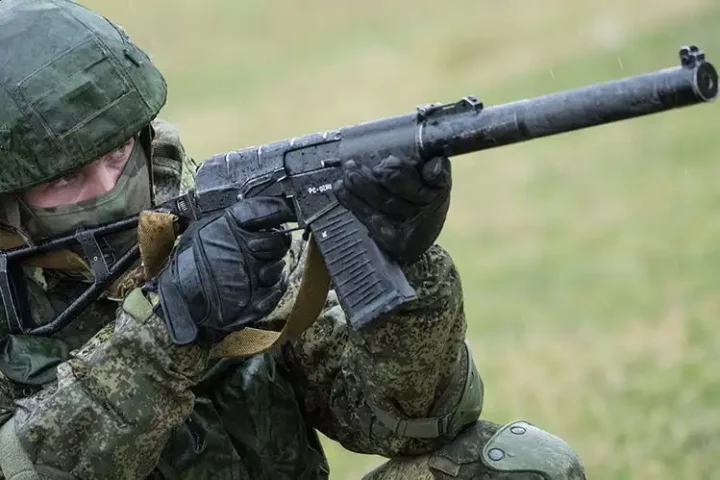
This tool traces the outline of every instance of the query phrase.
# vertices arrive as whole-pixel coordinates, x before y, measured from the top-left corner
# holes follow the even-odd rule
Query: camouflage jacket
[[[397,421],[452,414],[463,391],[467,359],[463,342],[466,329],[460,280],[449,254],[435,245],[404,271],[419,297],[386,316],[374,326],[355,331],[348,328],[333,291],[329,293],[322,314],[306,332],[280,350],[246,359],[209,360],[207,350],[198,346],[177,347],[171,343],[160,318],[152,313],[153,295],[143,297],[133,308],[105,299],[98,301],[68,328],[53,338],[29,338],[0,331],[5,353],[0,360],[0,425],[12,419],[19,442],[41,476],[55,478],[152,478],[277,479],[326,478],[329,470],[315,431],[320,431],[352,451],[386,456],[413,455],[429,452],[457,431],[431,438],[414,438],[397,429]],[[154,166],[158,200],[189,184],[180,180],[180,165],[187,161],[175,131],[166,123],[156,123]],[[303,268],[304,243],[296,240],[287,257],[288,291],[267,322],[281,326],[295,300]],[[81,286],[74,280],[49,278],[38,289],[48,315],[68,304]],[[472,415],[462,425],[477,419]]]

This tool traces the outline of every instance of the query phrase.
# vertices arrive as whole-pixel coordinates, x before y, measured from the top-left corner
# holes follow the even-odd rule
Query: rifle
[[[371,167],[391,154],[421,162],[439,155],[450,157],[711,101],[716,97],[718,76],[715,69],[695,45],[680,49],[680,66],[543,96],[485,108],[475,97],[466,97],[456,103],[423,105],[415,112],[216,155],[202,162],[196,172],[196,188],[159,206],[155,210],[175,213],[181,221],[182,228],[201,217],[218,211],[246,198],[262,195],[282,197],[292,204],[299,228],[310,230],[323,258],[341,305],[352,328],[357,329],[372,322],[381,315],[414,298],[415,294],[399,266],[377,247],[364,225],[335,200],[332,185],[341,175],[341,165],[350,158]],[[25,334],[45,335],[58,331],[68,324],[139,258],[139,246],[135,246],[111,266],[106,265],[97,242],[98,237],[138,227],[137,216],[43,241],[35,245],[18,247],[0,252],[0,289],[7,319],[11,326]],[[24,258],[65,247],[74,243],[80,243],[95,275],[95,282],[51,323],[35,328],[29,328],[17,266]]]

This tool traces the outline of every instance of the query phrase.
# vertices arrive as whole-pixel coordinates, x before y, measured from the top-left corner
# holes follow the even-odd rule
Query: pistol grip
[[[336,203],[333,207],[314,219],[310,225],[315,240],[323,257],[332,281],[333,287],[348,318],[348,322],[353,329],[358,329],[398,306],[417,297],[398,264],[390,259],[376,244],[363,224],[348,210]]]

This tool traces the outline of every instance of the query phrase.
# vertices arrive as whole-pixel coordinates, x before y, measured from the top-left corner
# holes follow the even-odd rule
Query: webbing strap
[[[479,415],[482,403],[482,383],[475,366],[469,346],[466,341],[464,344],[465,356],[464,368],[457,368],[446,389],[436,402],[437,405],[442,405],[448,402],[450,393],[457,382],[463,382],[463,392],[457,404],[445,415],[434,417],[401,419],[371,403],[367,404],[381,423],[397,435],[412,438],[435,438],[452,432],[458,425],[463,426],[468,420],[475,421]]]
[[[140,212],[138,228],[138,242],[140,250],[142,262],[146,278],[153,278],[159,273],[171,254],[177,234],[176,225],[176,216],[170,213],[147,211]]]
[[[0,249],[4,250],[20,246],[25,243],[24,239],[19,235],[4,228],[0,228]]]
[[[408,419],[399,419],[387,412],[369,403],[371,409],[380,422],[398,436],[412,438],[436,438],[447,433],[453,417],[454,411],[439,417]]]

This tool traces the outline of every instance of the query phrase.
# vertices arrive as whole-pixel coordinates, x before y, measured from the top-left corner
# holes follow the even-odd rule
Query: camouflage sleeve
[[[180,138],[179,131],[174,124],[158,118],[152,121],[154,136],[152,143],[153,157],[153,181],[156,202],[162,202],[194,187],[195,179],[194,175],[197,164],[193,158],[188,155]]]
[[[66,476],[83,479],[144,478],[153,469],[172,430],[183,422],[192,411],[194,400],[190,388],[206,366],[207,352],[199,347],[178,347],[172,344],[161,319],[152,313],[152,306],[137,289],[129,298],[136,298],[135,307],[129,308],[127,299],[114,323],[104,329],[79,351],[73,353],[70,359],[57,367],[57,384],[34,395],[17,401],[14,421],[20,442],[41,475],[53,478]]]
[[[347,328],[344,314],[331,291],[321,317],[286,351],[286,359],[303,397],[310,422],[327,436],[341,442],[344,447],[357,452],[392,456],[417,454],[431,450],[440,439],[421,439],[398,435],[377,417],[378,408],[397,419],[416,419],[446,414],[460,398],[461,392],[449,390],[463,360],[466,324],[463,309],[462,289],[458,273],[449,254],[436,244],[413,264],[403,270],[419,297],[380,319],[372,326],[356,331]],[[298,284],[302,271],[298,268],[291,278],[291,286]]]

